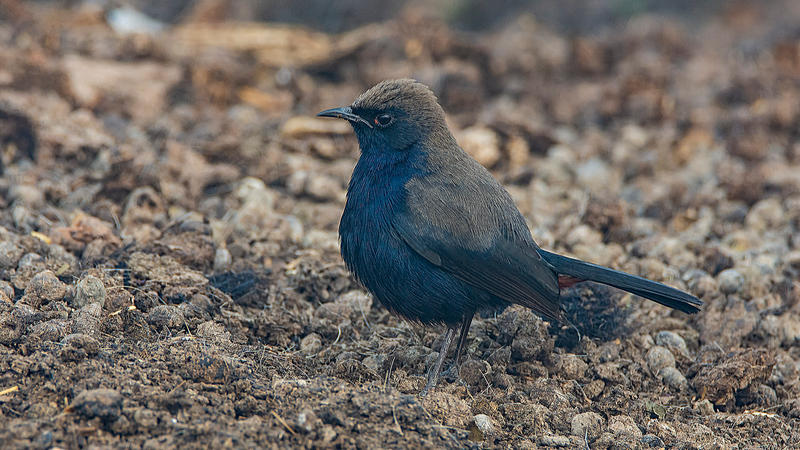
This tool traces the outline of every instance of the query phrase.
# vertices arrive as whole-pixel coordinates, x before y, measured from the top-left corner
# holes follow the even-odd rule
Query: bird
[[[560,302],[561,290],[581,281],[593,281],[612,286],[687,313],[698,313],[703,302],[697,297],[661,283],[544,250],[535,242],[523,216],[504,187],[487,170],[460,147],[447,125],[444,111],[432,90],[423,83],[410,79],[384,80],[365,91],[349,106],[328,109],[316,115],[348,120],[354,131],[361,151],[348,184],[345,204],[339,226],[340,252],[347,268],[360,283],[391,312],[415,324],[447,326],[438,356],[428,374],[423,396],[436,387],[445,357],[457,332],[459,336],[454,363],[456,367],[464,348],[469,328],[476,312],[516,304],[529,308],[546,320],[565,322]]]

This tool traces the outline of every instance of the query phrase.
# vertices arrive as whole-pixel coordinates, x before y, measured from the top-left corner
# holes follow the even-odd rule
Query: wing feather
[[[408,195],[405,208],[395,214],[392,224],[396,232],[412,249],[431,263],[442,268],[467,283],[509,302],[523,305],[550,319],[560,320],[558,276],[541,257],[522,217],[505,191],[500,185],[479,186],[463,185],[455,186],[433,180],[417,179],[407,185]]]

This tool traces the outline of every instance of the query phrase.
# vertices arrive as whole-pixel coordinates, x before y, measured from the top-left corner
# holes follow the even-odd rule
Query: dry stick
[[[296,435],[296,433],[282,417],[275,412],[275,410],[272,410],[271,413],[292,435]]]
[[[369,323],[364,310],[363,305],[359,305],[359,308],[360,312],[365,324],[370,331],[372,329]]]
[[[397,427],[399,431],[400,435],[404,435],[402,428],[398,422],[396,415],[396,405],[393,404],[392,407],[393,418],[394,422]]]
[[[335,346],[339,341],[341,337],[342,331],[341,333],[341,328],[338,324],[337,326],[337,336],[335,340],[331,345],[331,346]]]
[[[393,365],[395,361],[395,357],[393,357],[390,363],[390,366],[386,374],[385,380],[383,388],[383,389],[385,393],[388,389],[388,385],[391,372],[393,368]]]
[[[3,389],[5,390],[0,391],[0,396],[9,394],[14,392],[19,391],[19,387],[20,386],[16,385],[9,388]]]
[[[167,395],[169,395],[173,394],[176,390],[180,388],[188,382],[186,380],[182,380],[180,383],[175,386],[169,391]]]

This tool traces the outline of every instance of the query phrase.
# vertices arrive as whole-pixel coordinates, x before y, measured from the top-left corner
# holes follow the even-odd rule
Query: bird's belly
[[[410,320],[425,323],[458,324],[466,314],[470,314],[481,306],[494,303],[488,294],[471,286],[423,258],[407,245],[388,225],[384,227],[374,221],[367,226],[355,227],[360,230],[371,230],[366,233],[357,233],[346,230],[340,230],[342,256],[348,267],[362,284],[388,309]]]

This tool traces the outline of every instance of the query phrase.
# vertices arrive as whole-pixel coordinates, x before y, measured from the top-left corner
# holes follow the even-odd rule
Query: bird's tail
[[[545,261],[549,263],[559,275],[567,275],[582,280],[593,281],[612,286],[654,301],[666,306],[688,313],[694,313],[698,312],[703,303],[700,299],[687,293],[663,284],[640,277],[539,249],[539,252]]]

